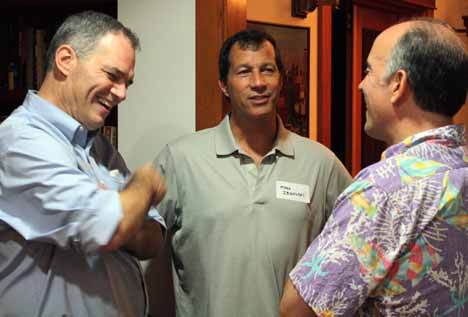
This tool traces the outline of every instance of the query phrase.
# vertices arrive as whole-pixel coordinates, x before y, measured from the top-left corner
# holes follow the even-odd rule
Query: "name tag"
[[[292,183],[288,182],[280,181],[276,181],[276,198],[301,202],[308,203],[310,202],[310,189],[308,185]]]

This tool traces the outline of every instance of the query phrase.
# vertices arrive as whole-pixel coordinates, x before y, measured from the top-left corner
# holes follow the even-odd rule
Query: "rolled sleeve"
[[[163,217],[160,214],[156,208],[152,207],[149,211],[148,214],[148,218],[149,218],[156,221],[165,229],[167,229],[167,227]]]
[[[84,252],[94,252],[100,247],[108,243],[122,218],[122,209],[117,191],[111,190],[81,169],[72,147],[61,143],[44,133],[19,137],[6,151],[1,151],[0,174],[1,193],[0,202],[0,218],[23,236],[27,240],[37,240],[49,242],[65,248],[72,246],[81,248]],[[47,150],[43,147],[47,143]],[[42,142],[37,142],[40,137]]]
[[[167,190],[165,195],[157,207],[158,211],[165,221],[165,227],[171,228],[177,220],[177,214],[180,214],[180,209],[178,212],[179,204],[179,196],[176,170],[174,160],[169,146],[167,144],[166,146],[153,161],[153,166],[159,171],[166,181]]]

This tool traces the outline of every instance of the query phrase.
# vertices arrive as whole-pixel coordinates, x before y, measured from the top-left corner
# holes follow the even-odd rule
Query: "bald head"
[[[414,20],[398,24],[389,28],[380,34],[377,39],[383,48],[382,57],[385,61],[384,79],[388,80],[399,70],[404,70],[407,74],[409,84],[414,96],[415,103],[424,110],[450,117],[456,114],[465,102],[468,90],[468,54],[467,49],[462,41],[448,25],[441,21],[424,19],[426,20]]]
[[[411,22],[404,22],[392,26],[386,29],[379,34],[375,40],[375,44],[376,43],[385,48],[389,53],[395,46],[403,35],[410,30],[413,23]]]

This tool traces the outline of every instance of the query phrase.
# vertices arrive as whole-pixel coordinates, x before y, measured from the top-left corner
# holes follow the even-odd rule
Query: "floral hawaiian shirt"
[[[290,274],[293,283],[301,296],[318,316],[446,316],[468,316],[468,151],[465,145],[464,130],[462,126],[451,125],[416,134],[389,148],[383,153],[381,161],[361,171],[352,183],[338,198],[332,215],[321,234],[310,246],[304,256]]]

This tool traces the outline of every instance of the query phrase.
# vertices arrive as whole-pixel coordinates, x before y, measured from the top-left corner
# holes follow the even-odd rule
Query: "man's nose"
[[[364,77],[359,84],[358,87],[359,90],[362,91],[364,79]]]
[[[127,91],[127,85],[124,83],[115,83],[111,91],[112,94],[119,98],[119,102],[120,102],[126,99]]]
[[[259,89],[265,88],[266,84],[265,78],[264,77],[260,71],[253,71],[251,79],[251,87],[254,88]]]

